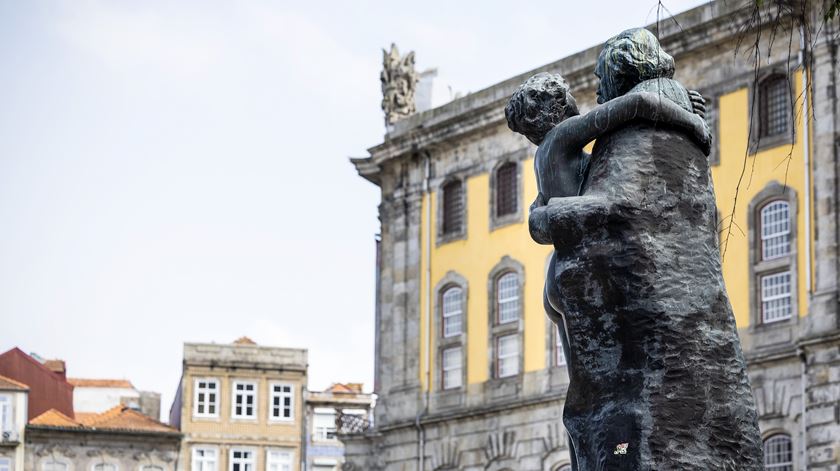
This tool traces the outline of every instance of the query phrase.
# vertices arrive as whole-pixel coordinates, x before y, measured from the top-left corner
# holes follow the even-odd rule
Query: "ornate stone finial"
[[[415,57],[413,51],[401,57],[396,46],[393,42],[389,51],[383,50],[383,69],[380,75],[381,85],[383,94],[382,107],[385,114],[385,120],[388,125],[392,124],[398,120],[414,113],[416,109],[415,102],[416,85],[419,78],[415,68]]]

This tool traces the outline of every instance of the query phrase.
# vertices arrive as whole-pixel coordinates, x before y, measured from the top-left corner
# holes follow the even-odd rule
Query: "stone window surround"
[[[90,464],[90,471],[112,471],[120,471],[119,461],[113,458],[109,457],[101,456],[97,456],[95,461]]]
[[[218,378],[214,377],[195,377],[193,380],[193,392],[192,397],[193,401],[192,406],[192,416],[193,420],[197,419],[202,420],[212,419],[217,421],[220,417],[221,391],[221,384]],[[216,397],[214,403],[216,412],[212,414],[208,413],[198,413],[198,383],[201,382],[215,383],[216,387],[215,389]]]
[[[257,451],[254,447],[246,446],[231,446],[228,451],[228,471],[233,471],[234,467],[234,452],[246,452],[250,453],[251,459],[250,457],[251,471],[257,471]],[[244,459],[240,459],[240,462],[247,463]]]
[[[522,150],[509,154],[496,162],[489,173],[489,183],[490,187],[489,196],[489,229],[490,231],[513,224],[522,223],[524,211],[523,206],[524,190],[522,164],[523,155],[527,156],[526,150]],[[497,174],[500,168],[507,164],[514,164],[516,167],[516,212],[501,216],[497,215],[496,207],[497,203]]]
[[[215,456],[214,460],[215,464],[214,470],[219,471],[220,459],[220,452],[219,447],[215,445],[205,444],[195,444],[190,447],[190,466],[192,470],[198,469],[195,465],[197,456],[196,457],[196,452],[200,450],[211,450],[215,452]],[[205,459],[204,461],[210,461]]]
[[[295,399],[296,391],[295,384],[289,382],[277,381],[270,381],[268,385],[269,393],[269,404],[268,416],[269,422],[282,423],[293,422],[295,419]],[[283,409],[282,398],[287,394],[282,392],[277,392],[274,390],[275,386],[290,386],[290,417],[274,417],[274,397],[281,397],[281,406],[280,404],[281,414]]]
[[[794,469],[798,469],[799,463],[801,461],[799,457],[800,447],[797,440],[795,440],[792,434],[783,428],[774,427],[766,431],[762,431],[761,437],[762,445],[762,454],[764,454],[764,446],[768,439],[778,436],[785,436],[789,440],[791,447],[791,464]]]
[[[254,421],[258,420],[259,412],[259,382],[255,380],[241,379],[233,379],[231,382],[231,420],[238,421]],[[238,394],[235,388],[240,384],[245,385],[250,384],[254,386],[252,391],[249,392],[253,395],[253,415],[236,415],[236,399]],[[243,397],[249,396],[248,392],[243,391]],[[245,403],[243,401],[243,413],[246,407]]]
[[[74,468],[72,460],[64,458],[53,456],[47,456],[41,460],[37,469],[44,471],[48,465],[53,464],[58,464],[64,466],[65,471],[72,471]]]
[[[446,243],[458,240],[464,240],[467,238],[468,214],[467,178],[464,176],[453,174],[444,179],[437,187],[435,192],[436,194],[436,247]],[[443,191],[444,187],[455,181],[460,181],[461,185],[462,221],[461,227],[459,231],[453,231],[448,233],[444,233],[444,214]]]
[[[437,373],[434,380],[437,384],[433,389],[439,391],[439,394],[461,394],[466,391],[467,379],[467,326],[468,310],[467,312],[469,293],[467,279],[454,271],[449,271],[439,280],[434,289],[435,299],[433,330],[436,338],[436,355],[435,366]],[[451,287],[459,287],[462,291],[462,326],[460,334],[448,337],[443,337],[442,306],[442,297],[444,292]],[[461,386],[456,388],[443,389],[443,350],[460,346],[462,354],[462,377]]]
[[[755,333],[777,329],[787,329],[799,323],[798,294],[798,276],[797,257],[798,253],[797,220],[797,205],[798,197],[795,191],[790,187],[785,187],[776,181],[772,181],[756,195],[748,205],[749,274],[749,290],[750,322],[749,331]],[[781,200],[789,202],[790,220],[790,253],[786,256],[765,261],[761,260],[760,211],[766,204],[775,200]],[[791,272],[791,304],[792,314],[790,319],[764,324],[762,317],[759,277],[777,272],[785,271],[786,268]]]
[[[757,116],[761,98],[756,94],[761,93],[764,85],[770,80],[785,77],[788,83],[790,112],[794,114],[795,92],[790,71],[786,72],[784,64],[775,64],[762,70],[756,82],[749,83],[748,103],[750,127],[750,134],[749,153],[754,154],[758,152],[782,145],[790,145],[795,142],[796,134],[795,123],[792,119],[788,123],[788,132],[777,135],[764,137],[760,137],[760,125],[761,117]]]
[[[489,376],[491,383],[514,381],[519,382],[524,373],[523,319],[525,310],[524,286],[525,280],[525,268],[521,263],[506,255],[492,268],[488,276],[488,320],[489,346],[488,350]],[[514,322],[509,322],[502,324],[497,324],[497,281],[501,276],[511,272],[518,274],[519,287],[520,311],[518,320]],[[497,338],[511,334],[517,334],[519,339],[519,362],[517,374],[502,378],[497,377],[498,368],[497,353]]]

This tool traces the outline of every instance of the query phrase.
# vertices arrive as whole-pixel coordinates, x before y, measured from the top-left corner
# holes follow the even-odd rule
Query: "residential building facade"
[[[119,405],[127,405],[154,419],[160,419],[160,393],[138,390],[130,381],[123,379],[105,379],[69,378],[68,382],[74,386],[73,397],[74,412],[103,412]]]
[[[0,376],[0,471],[18,471],[23,469],[24,463],[24,444],[28,407],[27,403],[29,388],[24,384],[7,377]]]
[[[22,469],[26,471],[174,471],[178,468],[181,435],[178,431],[124,405],[119,405],[101,413],[78,413],[74,419],[52,408],[30,421],[26,431],[26,452],[25,465]]]
[[[344,462],[344,445],[338,440],[339,422],[347,423],[359,421],[365,424],[369,422],[373,401],[373,396],[362,392],[362,383],[335,383],[323,391],[310,391],[306,397],[306,410],[307,440],[306,453],[307,471],[339,471]]]
[[[528,207],[536,196],[532,144],[507,128],[503,109],[514,90],[531,75],[545,71],[563,74],[583,114],[596,106],[594,65],[601,49],[599,45],[432,109],[411,115],[388,126],[384,141],[369,150],[370,156],[351,160],[362,177],[381,187],[379,248],[377,258],[375,425],[362,433],[344,435],[346,470],[568,470],[570,465],[569,447],[561,419],[568,379],[561,342],[543,310],[542,295],[550,248],[531,242],[527,224]],[[724,276],[736,318],[757,405],[768,470],[837,469],[840,459],[840,335],[838,328],[838,140],[840,128],[836,96],[837,35],[825,33],[817,42],[801,41],[787,17],[772,36],[766,29],[759,37],[762,67],[757,75],[749,56],[733,54],[745,36],[754,39],[757,30],[745,29],[751,11],[740,2],[712,1],[657,25],[662,47],[676,59],[676,79],[707,97],[707,116],[716,141],[710,157],[720,220]],[[775,37],[791,38],[792,52],[785,46],[768,47]],[[814,26],[821,23],[822,14],[814,9]]]
[[[183,372],[175,399],[170,410],[170,423],[184,434],[182,448],[180,469],[187,471],[254,471],[258,469],[272,471],[298,471],[302,469],[304,438],[304,400],[307,381],[307,350],[261,346],[244,337],[231,344],[189,343],[184,345]]]

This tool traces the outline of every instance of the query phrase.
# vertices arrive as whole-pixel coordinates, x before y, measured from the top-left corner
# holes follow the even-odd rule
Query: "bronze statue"
[[[600,78],[598,108],[580,117],[568,92],[527,92],[528,100],[518,90],[506,110],[511,128],[539,141],[535,163],[540,194],[532,207],[528,225],[535,242],[555,245],[546,281],[545,302],[548,313],[564,334],[570,380],[564,411],[564,423],[570,436],[575,470],[762,469],[762,452],[754,404],[732,312],[723,282],[715,223],[716,206],[708,162],[709,132],[702,120],[702,100],[672,79],[675,64],[650,31],[633,28],[609,40],[600,55],[595,74]],[[580,148],[597,137],[591,158]],[[533,130],[549,127],[532,126],[541,119],[554,125],[546,132]]]

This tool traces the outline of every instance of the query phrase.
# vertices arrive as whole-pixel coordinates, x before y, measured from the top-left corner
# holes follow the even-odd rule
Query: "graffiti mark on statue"
[[[712,139],[703,119],[703,100],[672,79],[675,63],[649,31],[633,28],[607,41],[597,63],[599,107],[581,116],[565,82],[559,75],[539,74],[525,82],[514,94],[506,110],[509,126],[538,145],[535,162],[539,194],[531,209],[529,224],[533,240],[555,247],[546,282],[544,305],[563,336],[570,378],[564,413],[576,470],[761,469],[761,444],[753,400],[730,304],[723,282],[715,226],[715,200],[707,157]],[[597,138],[591,157],[581,150],[586,143]]]

